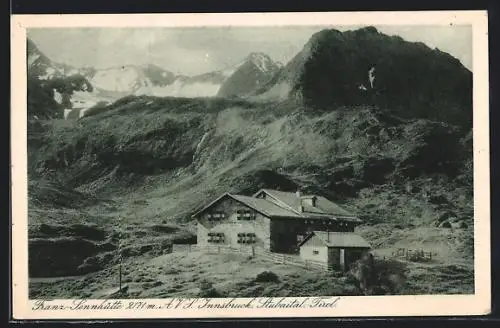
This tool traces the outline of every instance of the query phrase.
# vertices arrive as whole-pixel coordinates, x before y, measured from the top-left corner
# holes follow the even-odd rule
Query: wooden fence
[[[313,269],[325,271],[330,271],[334,268],[326,263],[310,260],[304,260],[297,256],[271,252],[259,247],[245,246],[235,247],[224,245],[179,245],[174,244],[172,248],[172,252],[189,252],[200,251],[210,253],[234,253],[248,255],[253,257],[257,257],[281,264],[287,264],[308,269]]]
[[[203,251],[209,253],[234,253],[250,255],[254,256],[255,254],[255,248],[254,248],[250,246],[233,247],[225,245],[210,245],[202,246],[194,244],[190,246],[190,251]]]
[[[395,257],[404,258],[407,260],[419,261],[420,260],[427,261],[431,261],[433,257],[437,255],[437,252],[427,251],[420,249],[415,250],[413,249],[400,248],[393,252],[392,251],[392,256]]]
[[[193,251],[192,248],[192,247],[196,245],[186,244],[172,244],[172,252],[189,252]]]

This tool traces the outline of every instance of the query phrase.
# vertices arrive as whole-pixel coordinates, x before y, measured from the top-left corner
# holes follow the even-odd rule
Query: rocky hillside
[[[316,188],[330,197],[350,200],[354,204],[374,198],[387,197],[387,206],[384,210],[376,204],[365,204],[358,210],[370,220],[415,220],[417,224],[430,223],[446,211],[455,211],[457,216],[470,216],[471,198],[471,168],[468,161],[472,153],[470,135],[462,135],[460,129],[453,125],[421,119],[404,120],[376,108],[362,107],[344,108],[320,115],[305,114],[303,108],[282,104],[256,105],[249,103],[220,100],[190,100],[141,96],[127,98],[117,102],[103,113],[90,116],[74,126],[60,126],[49,124],[39,128],[45,137],[34,146],[30,160],[32,177],[50,177],[82,191],[96,193],[134,192],[141,186],[156,192],[155,186],[163,190],[157,197],[173,197],[181,199],[184,193],[191,195],[178,204],[163,204],[164,212],[159,217],[184,217],[210,197],[227,190],[251,192],[262,186],[295,189],[296,186]],[[412,206],[406,202],[412,197],[418,197],[415,207],[420,208],[409,216],[399,217],[395,208],[407,209]],[[435,205],[435,211],[422,213]]]
[[[401,117],[417,117],[463,125],[471,128],[472,116],[472,73],[463,66],[458,59],[437,49],[432,49],[422,43],[408,42],[399,37],[382,34],[373,27],[368,27],[357,30],[342,32],[333,29],[323,30],[313,35],[301,51],[267,84],[255,92],[261,99],[286,99],[291,98],[316,109],[334,108],[338,106],[373,105],[389,109],[395,114]]]
[[[317,115],[308,114],[300,107],[290,104],[256,104],[219,99],[194,99],[141,97],[131,96],[117,102],[105,110],[75,122],[69,121],[39,122],[29,130],[34,132],[28,143],[30,182],[47,181],[33,186],[30,193],[29,219],[31,228],[38,237],[40,229],[55,229],[61,226],[78,229],[73,225],[90,224],[106,236],[98,241],[90,240],[83,253],[75,260],[74,267],[59,265],[57,274],[69,275],[98,270],[114,258],[118,241],[131,246],[130,253],[138,255],[164,247],[172,240],[190,240],[192,233],[190,214],[209,200],[227,191],[250,194],[263,187],[292,191],[298,189],[320,193],[339,202],[360,216],[370,228],[365,229],[369,240],[384,247],[409,239],[412,229],[423,229],[459,223],[464,232],[446,235],[456,258],[471,258],[473,217],[471,150],[470,135],[463,136],[456,126],[420,119],[402,120],[387,112],[367,107],[351,107]],[[33,237],[33,254],[44,254],[43,249],[51,248],[80,249],[79,239],[58,238]],[[166,224],[177,227],[174,233],[143,234],[144,222],[153,225]],[[54,275],[44,263],[49,260],[37,255],[32,271],[40,275]],[[127,233],[117,240],[116,229]]]

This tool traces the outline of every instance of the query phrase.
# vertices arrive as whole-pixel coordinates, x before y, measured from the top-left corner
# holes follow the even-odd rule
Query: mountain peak
[[[330,43],[336,40],[344,40],[348,39],[352,37],[357,38],[365,36],[371,36],[375,37],[380,36],[385,36],[384,34],[379,32],[374,26],[368,26],[357,29],[343,32],[336,29],[324,29],[320,31],[313,34],[308,43],[312,45],[316,46],[321,43]]]
[[[300,101],[310,108],[322,109],[346,106],[367,105],[388,108],[401,117],[417,117],[448,122],[469,127],[471,119],[472,95],[471,91],[472,75],[459,61],[450,55],[432,49],[422,43],[409,42],[399,37],[390,36],[379,32],[373,25],[343,32],[333,29],[324,29],[314,34],[299,53],[281,70],[273,81],[257,91],[259,99],[279,99],[288,98]],[[453,113],[448,113],[447,108],[454,108]]]
[[[246,57],[245,61],[253,63],[260,70],[264,72],[268,71],[268,70],[272,69],[273,66],[275,66],[274,61],[266,54],[262,52],[252,52]]]
[[[247,56],[237,67],[231,70],[229,75],[227,73],[227,79],[221,86],[217,94],[220,97],[240,97],[245,96],[253,90],[269,81],[281,67],[266,54],[262,52],[250,52]]]
[[[27,52],[30,53],[31,53],[35,51],[39,51],[35,43],[29,38],[25,39],[27,40]]]
[[[354,31],[354,32],[361,33],[366,33],[377,34],[380,32],[373,26],[368,26],[355,30]]]

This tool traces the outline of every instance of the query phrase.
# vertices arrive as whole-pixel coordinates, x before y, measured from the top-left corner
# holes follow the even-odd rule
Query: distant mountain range
[[[60,113],[63,107],[68,115],[70,108],[79,109],[87,109],[99,103],[108,103],[128,95],[146,95],[164,97],[243,97],[252,93],[255,88],[266,83],[278,72],[282,65],[273,61],[267,54],[256,52],[250,54],[240,62],[227,68],[194,76],[177,75],[172,72],[153,64],[141,65],[131,65],[101,69],[97,69],[90,67],[78,68],[68,65],[54,62],[42,53],[32,41],[27,39],[27,58],[28,76],[31,81],[30,85],[31,89],[46,89],[45,101],[43,103],[45,109],[34,112],[45,112],[47,106]],[[67,82],[69,87],[61,88],[57,86]]]
[[[279,66],[263,53],[252,53],[241,62],[228,68],[190,77],[182,75],[178,75],[155,65],[132,65],[99,70],[90,78],[92,85],[98,89],[128,95],[132,94],[137,95],[169,96],[186,97],[241,96],[249,93],[257,86],[268,81],[278,71]]]

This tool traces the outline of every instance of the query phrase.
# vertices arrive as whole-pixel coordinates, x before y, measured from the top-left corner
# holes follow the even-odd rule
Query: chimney
[[[330,232],[328,231],[326,231],[327,235],[327,242],[330,243]]]

